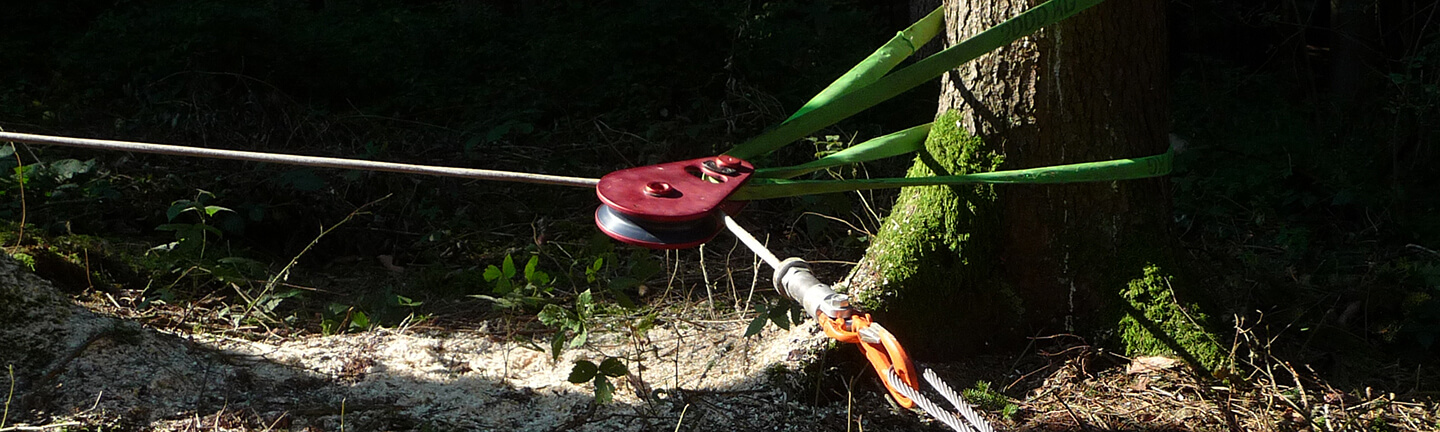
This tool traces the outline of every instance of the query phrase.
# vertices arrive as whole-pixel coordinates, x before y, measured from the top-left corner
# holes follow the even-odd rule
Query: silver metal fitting
[[[861,329],[857,332],[862,342],[874,344],[881,343],[881,338],[880,336],[881,332],[887,332],[880,324],[872,322],[868,327]]]
[[[805,261],[799,258],[787,258],[777,267],[773,279],[776,288],[778,292],[800,303],[808,315],[820,313],[832,318],[848,318],[853,312],[847,295],[837,293],[829,286],[818,281]]]

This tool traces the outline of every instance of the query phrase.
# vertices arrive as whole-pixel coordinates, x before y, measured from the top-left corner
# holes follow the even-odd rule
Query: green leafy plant
[[[568,379],[571,383],[580,384],[591,381],[594,383],[595,399],[596,403],[601,404],[609,403],[613,398],[615,387],[610,381],[611,378],[619,378],[628,375],[628,368],[619,358],[607,357],[599,364],[584,360],[577,361],[574,365]]]
[[[241,293],[248,300],[247,304],[237,304],[227,305],[219,309],[218,314],[230,321],[232,326],[238,326],[247,321],[253,322],[256,317],[274,317],[281,304],[287,300],[300,297],[305,293],[298,289],[287,289],[269,293],[263,293],[256,298],[251,299]]]
[[[535,307],[540,305],[543,300],[553,292],[553,279],[546,273],[538,269],[539,256],[532,256],[523,269],[523,273],[519,273],[511,256],[507,255],[499,267],[492,265],[486,268],[483,276],[485,281],[493,284],[492,295],[472,295],[472,297],[493,301],[497,307],[508,309],[520,307]]]
[[[627,309],[636,309],[636,304],[626,292],[639,286],[664,270],[663,265],[655,261],[650,254],[643,251],[634,251],[623,263],[612,249],[596,248],[602,252],[595,252],[595,258],[585,269],[585,277],[587,283],[610,294],[619,305]],[[608,246],[608,240],[602,240]]]
[[[371,324],[369,315],[355,306],[338,303],[330,303],[324,310],[321,323],[321,330],[324,335],[331,335],[351,331],[362,331],[370,328]]]
[[[34,271],[36,262],[34,256],[27,253],[21,252],[17,252],[10,254],[11,257],[25,266],[31,271]]]
[[[73,159],[61,159],[48,162],[40,161],[22,164],[16,159],[14,146],[0,146],[0,170],[9,171],[11,175],[0,177],[0,197],[18,197],[22,192],[30,200],[29,205],[57,202],[75,202],[79,200],[102,198],[116,198],[120,195],[105,179],[95,175],[97,162],[93,159],[84,161]],[[18,198],[0,203],[0,215],[12,216],[21,209],[22,204]]]
[[[807,137],[803,140],[815,146],[816,150],[813,158],[818,159],[833,154],[845,149],[849,144],[843,141],[840,135],[826,135],[822,137]]]
[[[998,411],[1002,417],[1009,419],[1014,417],[1018,413],[1019,409],[1018,405],[1014,404],[1009,397],[992,388],[990,383],[986,381],[977,381],[973,387],[962,392],[965,399],[983,409],[993,411]]]
[[[587,290],[576,296],[573,308],[567,308],[554,304],[548,304],[537,314],[537,318],[545,325],[558,329],[552,336],[550,343],[552,358],[558,359],[561,353],[566,347],[575,348],[581,346],[588,340],[590,323],[596,313],[597,307],[593,300],[591,290]]]
[[[322,333],[327,335],[368,330],[375,327],[391,325],[400,322],[429,319],[428,315],[416,315],[415,310],[424,303],[402,295],[388,293],[372,296],[363,296],[351,302],[352,304],[333,302],[328,304],[322,313],[321,328]]]
[[[403,307],[407,307],[412,308],[420,306],[424,303],[422,302],[416,301],[408,297],[397,295],[395,297],[396,304]]]
[[[150,248],[146,253],[147,259],[145,266],[160,274],[173,274],[175,283],[187,279],[197,286],[210,283],[239,287],[249,286],[266,271],[266,264],[256,260],[228,253],[228,245],[224,248],[215,248],[216,244],[224,235],[224,231],[215,225],[218,214],[230,212],[228,208],[212,204],[215,195],[205,190],[199,190],[194,199],[183,199],[172,202],[166,212],[167,223],[158,226],[156,230],[174,232],[174,241]],[[217,249],[227,251],[223,254],[215,253]],[[174,287],[172,283],[163,289]]]
[[[223,237],[223,232],[210,223],[217,213],[232,211],[227,208],[214,205],[207,205],[208,201],[214,198],[214,194],[200,189],[195,199],[174,200],[166,212],[167,223],[156,227],[160,231],[170,231],[175,233],[175,241],[157,246],[150,250],[203,258],[212,235],[216,238]],[[177,222],[177,218],[188,213],[195,215],[196,222],[186,223]]]
[[[798,324],[804,321],[804,313],[795,302],[782,298],[777,298],[756,304],[757,315],[748,325],[744,336],[748,337],[756,335],[762,332],[767,322],[771,322],[783,330],[788,330],[792,324]]]
[[[31,186],[35,190],[54,190],[63,187],[67,189],[80,187],[69,182],[73,180],[77,180],[84,174],[92,173],[96,165],[96,160],[92,159],[84,161],[73,159],[63,159],[47,162],[40,161],[20,166],[14,158],[15,150],[14,146],[2,146],[0,150],[0,165],[8,168],[13,172],[11,180],[23,183],[27,186]]]

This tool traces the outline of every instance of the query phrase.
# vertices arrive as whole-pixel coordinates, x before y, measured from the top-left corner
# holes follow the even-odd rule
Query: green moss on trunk
[[[1002,261],[1002,208],[996,186],[970,185],[963,186],[907,188],[848,283],[858,305],[873,312],[914,351],[942,357],[1022,344],[1030,334],[1068,332],[1084,336],[1096,343],[1120,348],[1132,355],[1175,355],[1202,369],[1213,370],[1226,358],[1210,328],[1210,320],[1197,305],[1178,303],[1169,279],[1175,264],[1164,237],[1163,217],[1152,217],[1156,209],[1133,209],[1121,215],[1108,208],[1085,209],[1094,202],[1076,201],[1073,208],[1052,203],[1051,210],[1071,214],[1070,225],[1039,230],[1047,233],[1046,250],[1063,257],[1052,278],[1031,278],[1028,282],[1045,285],[1024,297],[1008,281],[1016,274],[1052,274],[1030,267]],[[996,149],[957,125],[959,115],[952,111],[939,116],[922,153],[908,176],[946,175],[998,170],[1004,159]],[[1096,184],[1065,187],[1110,189],[1135,185]],[[1103,193],[1073,195],[1103,199]]]
[[[988,343],[998,335],[992,332],[973,332],[966,329],[994,328],[996,322],[1009,323],[1018,322],[1020,302],[1000,281],[996,272],[999,218],[994,187],[989,185],[965,185],[961,186],[906,188],[886,221],[862,264],[851,277],[852,293],[860,306],[877,313],[888,328],[899,335],[944,332],[950,339],[919,337],[905,339],[912,350],[945,352],[958,346],[975,346]],[[911,177],[995,171],[1004,159],[995,149],[959,126],[959,113],[948,112],[938,117],[926,142],[926,149],[908,173]]]
[[[1027,336],[1067,333],[1083,336],[1092,343],[1126,349],[1135,354],[1174,353],[1201,367],[1213,367],[1221,356],[1196,308],[1175,304],[1175,298],[1203,301],[1204,292],[1187,293],[1179,282],[1172,291],[1161,274],[1181,274],[1169,233],[1171,216],[1165,179],[1145,179],[1119,182],[1045,185],[974,186],[906,189],[850,282],[861,304],[882,312],[878,318],[907,342],[952,354],[975,353],[1024,345]],[[1005,157],[1007,168],[1026,168],[1151,155],[1164,151],[1168,115],[1164,57],[1166,3],[1129,0],[1104,5],[1028,36],[1026,44],[1012,44],[978,58],[942,78],[940,108],[947,111],[936,120],[924,154],[910,173],[911,177],[993,171]],[[946,3],[947,35],[955,42],[991,26],[1034,2],[1014,0],[957,0]]]

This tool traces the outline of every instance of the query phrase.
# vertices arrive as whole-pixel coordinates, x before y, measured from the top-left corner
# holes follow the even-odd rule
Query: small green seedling
[[[221,237],[223,233],[211,224],[213,217],[220,212],[230,212],[228,208],[206,204],[214,195],[208,191],[200,190],[194,200],[176,200],[167,210],[166,215],[168,223],[155,228],[160,231],[171,231],[175,233],[176,241],[155,247],[150,250],[175,253],[181,255],[203,258],[206,245],[211,235],[215,237]],[[176,219],[186,213],[195,213],[198,222],[192,223],[177,223]]]
[[[639,287],[648,280],[664,271],[664,266],[658,262],[649,254],[643,251],[634,251],[627,260],[620,260],[613,251],[601,252],[589,266],[585,267],[586,282],[607,293],[624,309],[636,309],[638,304],[625,292]]]
[[[577,294],[573,309],[568,309],[555,304],[547,304],[537,315],[537,319],[547,326],[558,329],[553,336],[551,342],[551,350],[552,358],[557,359],[565,347],[575,348],[583,345],[588,339],[589,322],[593,319],[596,309],[590,289]]]
[[[361,331],[368,330],[372,324],[369,315],[355,306],[332,302],[325,308],[321,324],[322,335],[331,335],[349,331]]]
[[[492,292],[495,296],[485,295],[472,295],[471,297],[480,298],[494,302],[496,306],[505,309],[511,309],[519,307],[537,307],[541,301],[553,291],[553,279],[545,272],[538,270],[539,256],[532,256],[525,266],[522,273],[518,272],[512,257],[507,255],[499,267],[490,264],[483,273],[484,281],[493,283]]]
[[[747,337],[759,334],[764,328],[767,321],[772,322],[781,329],[788,330],[791,324],[798,324],[803,322],[804,314],[798,305],[786,299],[777,298],[770,301],[757,303],[756,308],[758,314],[749,324],[743,336]]]
[[[601,404],[609,403],[613,398],[615,386],[610,382],[610,378],[618,378],[628,375],[628,369],[619,358],[607,357],[598,365],[590,361],[582,360],[576,362],[568,379],[571,383],[580,384],[590,381],[594,382],[596,403]]]
[[[998,411],[1003,418],[1010,419],[1014,418],[1019,412],[1019,406],[1012,402],[1010,398],[996,390],[992,389],[991,384],[986,381],[977,381],[973,388],[963,390],[963,395],[965,399],[973,403],[982,409],[992,411]]]

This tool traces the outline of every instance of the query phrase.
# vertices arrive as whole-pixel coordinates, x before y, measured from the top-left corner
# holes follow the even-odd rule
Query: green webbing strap
[[[842,84],[835,97],[788,120],[777,127],[734,148],[725,154],[748,160],[768,153],[937,77],[950,70],[983,54],[1005,45],[1042,27],[1067,18],[1104,0],[1050,0],[938,53],[867,85],[851,88],[854,84]],[[869,73],[858,73],[868,78]]]
[[[785,121],[790,121],[817,108],[828,104],[837,97],[854,89],[874,83],[905,59],[914,54],[917,49],[931,40],[943,29],[944,19],[943,8],[938,8],[928,15],[900,32],[893,38],[814,97]]]
[[[1171,172],[1173,151],[1159,155],[1138,158],[1074,164],[1018,170],[1000,171],[960,175],[907,178],[861,179],[833,181],[813,180],[792,180],[768,178],[754,178],[727,199],[741,201],[862,190],[918,186],[953,185],[981,183],[1002,184],[1046,184],[1126,180],[1162,176]]]
[[[726,154],[746,159],[765,154],[917,86],[984,54],[1049,25],[1069,17],[1104,0],[1050,0],[895,73],[884,75],[940,32],[943,22],[943,8],[937,9],[896,36],[829,86],[779,126],[736,147]],[[849,191],[916,186],[954,185],[980,183],[1003,184],[1046,184],[1125,180],[1160,176],[1170,173],[1173,153],[1147,157],[1027,169],[946,176],[828,181],[820,180],[787,180],[792,177],[830,167],[900,155],[922,149],[931,126],[927,124],[876,138],[808,163],[789,167],[759,169],[749,183],[730,196],[730,200],[752,200]]]
[[[863,162],[910,153],[922,149],[931,125],[925,124],[876,138],[804,164],[787,167],[757,169],[753,178],[790,178],[823,169],[841,165]]]

